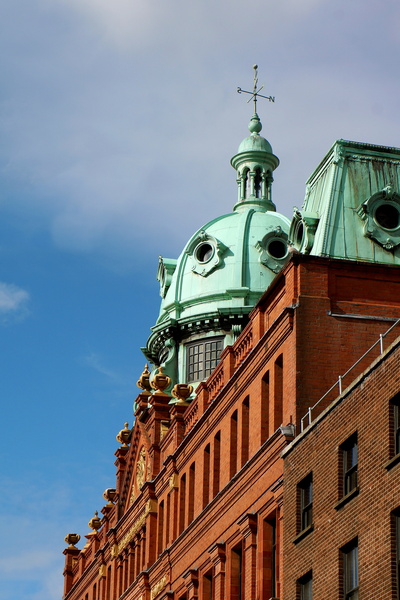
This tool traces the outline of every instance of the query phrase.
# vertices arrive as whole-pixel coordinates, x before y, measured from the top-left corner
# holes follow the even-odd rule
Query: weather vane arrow
[[[257,113],[257,98],[259,97],[267,99],[271,102],[275,102],[275,97],[271,96],[265,96],[260,94],[260,91],[264,88],[264,84],[257,90],[258,84],[258,65],[254,65],[254,82],[253,91],[246,91],[239,87],[237,89],[237,93],[246,93],[252,95],[247,102],[248,104],[252,99],[254,102],[254,113]]]

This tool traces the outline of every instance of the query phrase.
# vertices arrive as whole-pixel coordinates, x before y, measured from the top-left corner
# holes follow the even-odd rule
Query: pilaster
[[[244,567],[244,597],[247,600],[255,600],[256,596],[256,590],[257,546],[257,515],[251,513],[245,515],[238,521],[243,539]]]
[[[217,542],[208,550],[214,567],[214,600],[225,600],[225,576],[226,554],[226,548],[224,542]]]
[[[185,580],[186,587],[188,592],[188,597],[187,595],[188,600],[197,600],[198,596],[198,588],[199,584],[198,575],[198,569],[193,568],[188,570],[183,576]]]

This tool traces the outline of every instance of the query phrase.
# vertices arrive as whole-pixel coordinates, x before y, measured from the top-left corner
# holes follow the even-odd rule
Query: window
[[[262,536],[262,558],[263,576],[261,582],[261,588],[262,592],[261,597],[268,599],[277,597],[277,575],[278,555],[276,517],[274,513],[271,517],[263,521]]]
[[[261,417],[260,421],[261,433],[261,443],[263,443],[268,439],[269,435],[269,414],[270,392],[270,382],[269,371],[267,371],[263,377],[261,385],[262,386],[261,401]]]
[[[203,577],[203,581],[202,600],[212,600],[213,598],[213,576],[212,571],[207,572]]]
[[[259,168],[255,169],[254,178],[254,194],[256,198],[257,198],[261,197],[262,187],[262,182],[261,171]]]
[[[356,539],[342,549],[343,565],[344,600],[358,600],[358,542]]]
[[[204,380],[212,373],[213,369],[217,366],[221,352],[223,348],[223,337],[219,338],[211,338],[208,340],[201,340],[191,343],[186,346],[187,374],[187,382],[189,383]]]
[[[306,529],[312,525],[313,491],[313,487],[312,474],[310,474],[305,478],[298,484],[298,488],[300,504],[300,532]]]
[[[203,455],[203,498],[202,507],[205,508],[209,501],[210,479],[210,444],[207,444],[204,450]]]
[[[275,360],[274,371],[274,393],[273,422],[273,430],[275,431],[282,424],[283,418],[283,356],[282,354]]]
[[[241,467],[245,464],[249,458],[249,443],[250,441],[249,436],[250,406],[249,401],[249,397],[246,397],[242,404],[241,419]]]
[[[194,515],[195,488],[195,463],[192,463],[189,470],[189,487],[188,510],[188,525],[193,521]]]
[[[243,571],[242,549],[241,545],[231,551],[231,587],[230,600],[242,600],[243,598],[242,587],[243,589]]]
[[[185,513],[186,491],[186,474],[183,474],[180,481],[179,492],[179,534],[182,533],[185,527]]]
[[[158,529],[157,544],[158,542],[157,554],[158,556],[163,552],[164,548],[163,540],[164,526],[164,500],[159,504],[158,511]]]
[[[393,456],[395,456],[400,453],[400,409],[399,411],[400,403],[400,394],[396,394],[396,396],[391,400],[390,405],[391,410],[392,434],[393,437],[392,440],[391,448]]]
[[[221,438],[221,433],[219,430],[214,437],[214,453],[213,460],[212,487],[212,491],[213,497],[216,496],[219,491],[220,487],[220,460]]]
[[[229,469],[230,479],[234,476],[237,471],[237,465],[238,451],[237,447],[238,441],[238,412],[239,411],[235,410],[232,415],[230,421],[230,446]]]
[[[300,600],[312,600],[312,571],[306,574],[298,580],[298,596]]]
[[[343,466],[343,495],[345,496],[357,488],[358,484],[358,447],[357,434],[353,434],[341,447]]]

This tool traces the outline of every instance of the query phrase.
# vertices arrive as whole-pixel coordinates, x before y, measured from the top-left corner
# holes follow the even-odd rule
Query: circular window
[[[198,262],[203,263],[208,262],[212,257],[214,253],[214,249],[212,245],[207,242],[203,242],[205,243],[201,243],[196,249],[195,252],[195,256],[198,261]]]
[[[298,249],[299,248],[300,248],[303,242],[304,230],[304,226],[302,221],[300,221],[297,226],[296,228],[295,237],[295,243]]]
[[[283,241],[275,239],[270,242],[267,247],[268,252],[273,258],[277,259],[281,259],[285,257],[287,253],[287,246]]]
[[[392,230],[398,228],[400,223],[400,214],[398,208],[394,205],[390,203],[383,203],[378,206],[375,211],[374,218],[378,225],[385,229]]]

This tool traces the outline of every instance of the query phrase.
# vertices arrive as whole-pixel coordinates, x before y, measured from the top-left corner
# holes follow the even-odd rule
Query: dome
[[[270,143],[263,137],[256,133],[253,134],[244,139],[241,143],[238,149],[238,153],[241,153],[251,151],[258,151],[273,154],[272,147]]]
[[[282,215],[273,211],[261,211],[255,208],[242,212],[235,212],[216,218],[199,229],[188,242],[176,263],[176,267],[168,288],[164,287],[160,313],[157,324],[161,323],[166,319],[187,320],[234,306],[253,307],[256,301],[271,282],[286,260],[287,254],[287,235],[290,225],[289,219]]]
[[[289,219],[274,211],[262,210],[258,205],[242,211],[235,211],[217,218],[206,224],[191,237],[177,260],[160,258],[158,274],[162,299],[160,313],[144,352],[147,358],[156,365],[162,365],[174,383],[197,383],[212,372],[205,369],[202,376],[188,375],[187,352],[193,347],[197,352],[198,340],[207,341],[210,347],[214,345],[219,354],[226,345],[232,344],[248,320],[249,313],[285,263],[288,256],[287,240],[290,223]]]
[[[208,377],[215,366],[224,347],[233,343],[248,321],[248,315],[285,263],[288,256],[288,236],[290,220],[277,212],[271,198],[272,174],[279,162],[267,140],[259,135],[262,125],[256,112],[249,123],[250,136],[243,140],[231,163],[236,172],[238,195],[232,212],[215,218],[196,231],[186,244],[178,259],[168,259],[160,257],[157,277],[160,283],[161,304],[159,316],[143,351],[149,361],[162,368],[171,379],[171,385],[184,383],[195,386]]]

